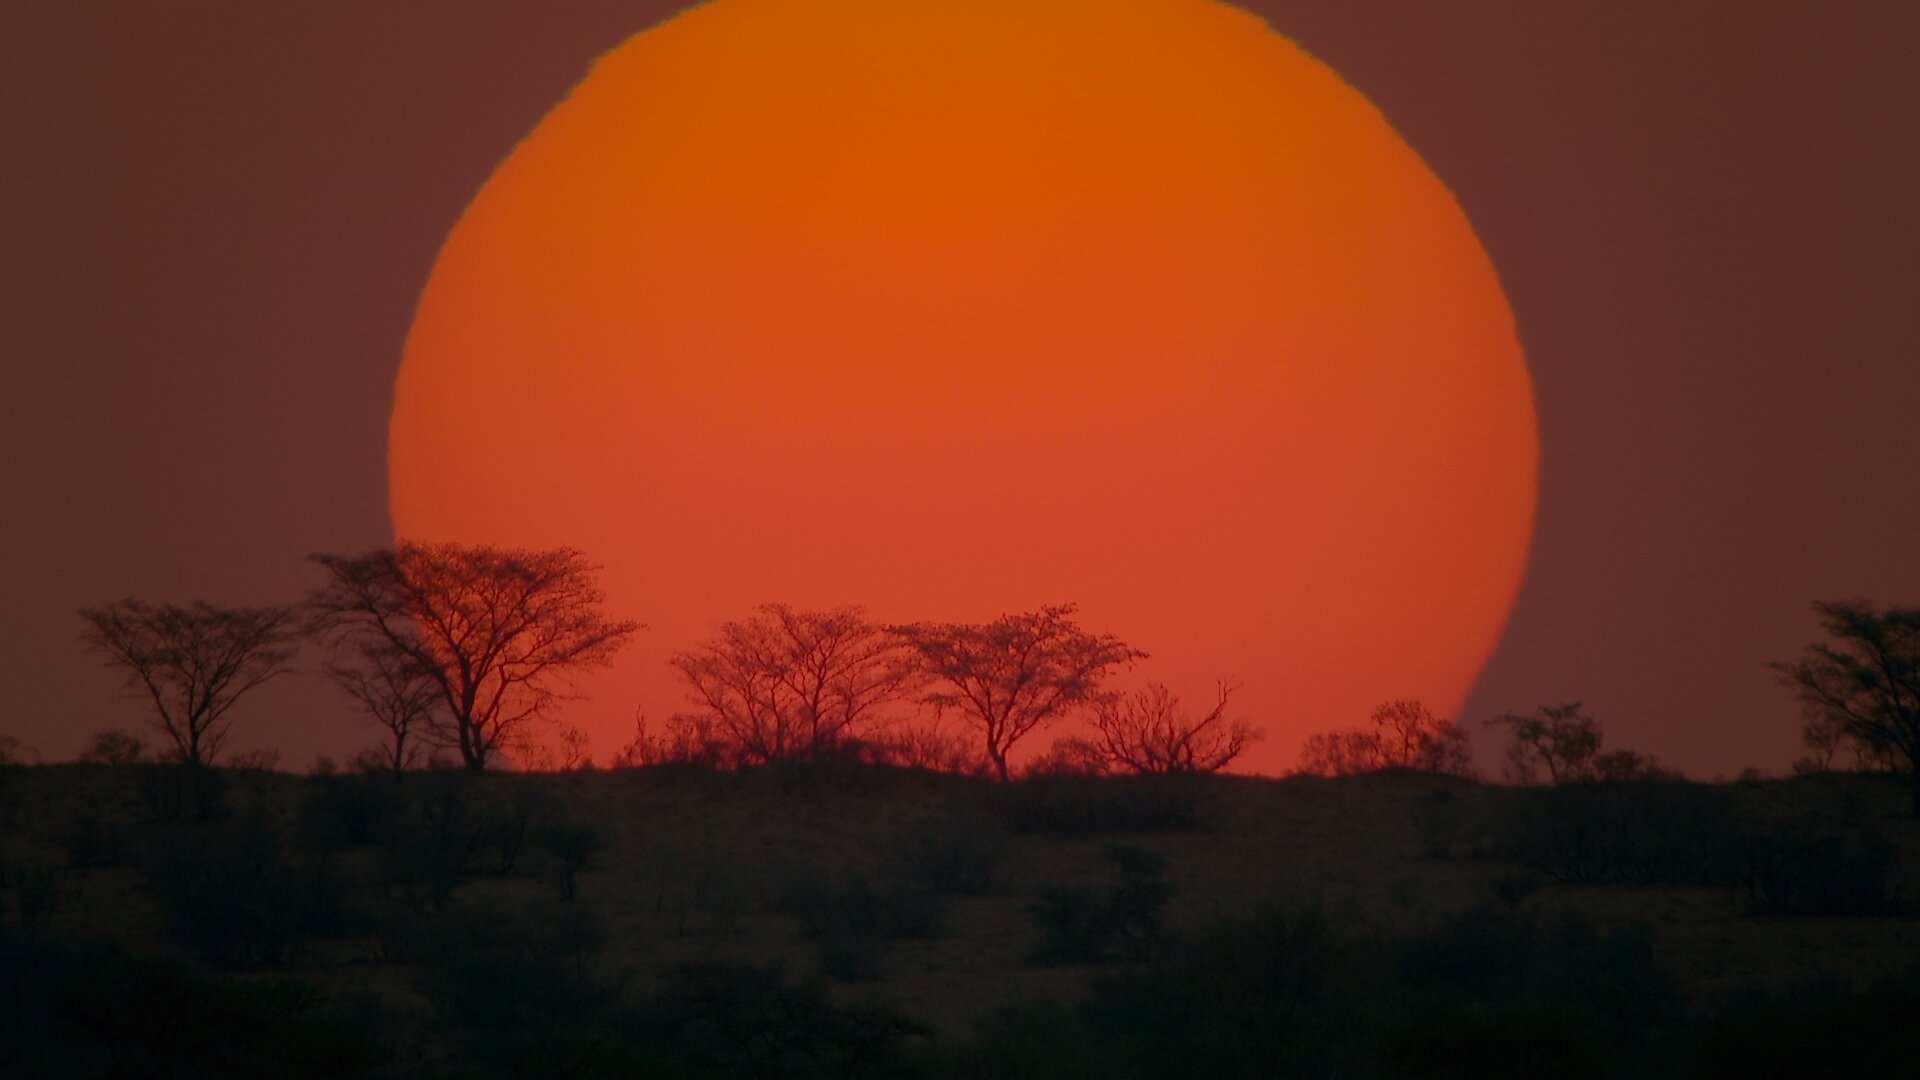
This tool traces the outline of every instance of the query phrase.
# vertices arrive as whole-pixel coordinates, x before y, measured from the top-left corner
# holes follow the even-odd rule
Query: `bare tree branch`
[[[1196,717],[1180,707],[1178,698],[1161,683],[1153,683],[1138,693],[1098,700],[1094,706],[1095,748],[1109,767],[1136,773],[1216,772],[1230,763],[1258,736],[1245,720],[1227,720],[1225,711],[1236,686],[1224,681],[1218,684],[1216,704],[1206,713]]]
[[[129,686],[154,703],[157,727],[173,742],[181,760],[193,766],[213,763],[231,727],[226,715],[241,695],[290,670],[289,662],[297,650],[298,621],[295,609],[285,606],[226,608],[198,601],[189,606],[146,603],[129,598],[79,611],[87,626],[81,639],[90,648],[103,654],[109,665],[125,669]]]
[[[1808,645],[1801,660],[1769,664],[1807,709],[1807,727],[1802,736],[1812,745],[1839,737],[1852,741],[1863,760],[1885,761],[1908,773],[1913,816],[1920,817],[1920,609],[1893,607],[1878,610],[1862,600],[1815,603],[1814,609],[1833,642]]]
[[[917,655],[921,670],[939,689],[923,695],[922,700],[940,710],[952,710],[974,729],[999,779],[1010,778],[1007,756],[1012,747],[1037,728],[1099,697],[1103,678],[1110,669],[1147,656],[1113,636],[1089,634],[1072,621],[1073,605],[1046,607],[1038,612],[1007,615],[987,624],[921,623],[889,628]]]
[[[737,765],[784,759],[814,759],[845,750],[849,741],[867,736],[883,724],[886,707],[907,697],[918,675],[901,643],[878,627],[856,606],[821,613],[798,611],[784,604],[761,605],[751,619],[723,624],[717,636],[693,649],[675,654],[669,663],[690,688],[697,717],[723,736]]]
[[[463,545],[409,543],[356,556],[316,554],[310,558],[328,570],[330,580],[308,596],[313,628],[323,639],[356,650],[385,652],[395,668],[410,668],[431,683],[440,700],[427,729],[440,744],[457,749],[466,767],[481,771],[496,754],[521,744],[556,701],[572,696],[573,678],[580,671],[605,666],[640,624],[606,617],[599,608],[605,597],[595,582],[596,567],[572,549],[528,550]]]

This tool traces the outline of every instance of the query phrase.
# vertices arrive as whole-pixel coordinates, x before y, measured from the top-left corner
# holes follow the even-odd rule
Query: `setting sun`
[[[1290,766],[1306,732],[1360,723],[1380,700],[1420,697],[1439,713],[1456,708],[1497,639],[1527,558],[1538,447],[1528,373],[1495,271],[1449,192],[1361,94],[1255,17],[1208,0],[948,0],[944,2],[715,0],[613,49],[496,170],[441,250],[406,346],[390,430],[391,511],[398,538],[578,548],[604,567],[610,609],[648,626],[570,716],[603,743],[624,737],[637,707],[659,717],[682,705],[664,659],[763,602],[865,606],[880,620],[976,620],[1073,601],[1083,622],[1152,653],[1134,672],[1201,700],[1220,676],[1245,685],[1236,703],[1268,737],[1239,765],[1267,772]]]

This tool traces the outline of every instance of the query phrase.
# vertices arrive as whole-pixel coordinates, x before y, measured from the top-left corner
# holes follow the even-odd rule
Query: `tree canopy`
[[[241,696],[289,670],[289,662],[297,650],[299,623],[296,610],[287,606],[225,607],[199,601],[189,605],[149,603],[129,598],[79,611],[87,625],[81,640],[126,672],[129,685],[150,699],[156,709],[156,726],[171,740],[181,761],[194,766],[213,763],[230,730],[229,711]]]
[[[1227,706],[1236,687],[1226,682],[1219,683],[1215,705],[1199,715],[1182,707],[1178,698],[1163,684],[1155,682],[1135,693],[1096,701],[1093,744],[1105,766],[1135,773],[1215,772],[1232,763],[1258,735],[1245,720],[1227,718]]]
[[[1009,779],[1008,751],[1033,730],[1095,699],[1102,691],[1102,681],[1110,669],[1148,656],[1111,635],[1090,633],[1073,622],[1074,605],[1058,605],[1027,613],[1005,615],[987,624],[919,623],[890,628],[916,656],[933,689],[921,698],[939,710],[955,712],[973,730],[999,779]]]
[[[1880,610],[1863,600],[1819,602],[1812,606],[1831,641],[1808,644],[1800,659],[1770,665],[1807,708],[1809,725],[1823,725],[1858,745],[1866,759],[1886,761],[1909,774],[1913,815],[1920,818],[1920,608],[1887,607]]]
[[[571,695],[577,673],[605,665],[641,624],[604,615],[596,567],[573,549],[527,550],[478,545],[406,543],[356,556],[317,554],[310,558],[328,571],[328,580],[307,598],[317,632],[338,645],[375,652],[431,681],[441,702],[429,729],[439,743],[456,749],[469,770],[483,770],[500,751],[522,747],[553,702]]]
[[[722,738],[741,764],[794,758],[811,759],[834,753],[878,726],[888,705],[904,698],[918,676],[901,644],[855,606],[820,612],[796,610],[785,604],[761,605],[750,619],[723,623],[717,636],[671,658],[671,666],[688,686],[700,720]]]

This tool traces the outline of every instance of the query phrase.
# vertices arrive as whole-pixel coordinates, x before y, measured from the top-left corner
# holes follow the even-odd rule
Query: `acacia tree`
[[[943,712],[953,710],[974,731],[996,775],[1004,782],[1010,775],[1006,755],[1020,740],[1039,727],[1100,697],[1102,680],[1110,669],[1148,656],[1111,635],[1088,633],[1072,620],[1074,605],[1049,606],[1037,612],[1008,615],[986,624],[920,623],[889,628],[915,655],[919,669],[936,689],[923,695],[921,700]]]
[[[350,636],[340,644],[347,658],[326,664],[324,674],[358,703],[367,717],[384,732],[380,743],[371,750],[368,766],[378,762],[398,778],[419,763],[424,751],[425,735],[443,699],[439,682],[413,655],[393,647],[384,639],[363,634]]]
[[[1801,660],[1769,665],[1809,709],[1808,723],[1835,726],[1841,736],[1853,743],[1864,760],[1884,760],[1908,774],[1912,815],[1920,818],[1920,608],[1888,607],[1880,610],[1861,600],[1819,602],[1812,606],[1832,641],[1808,645]]]
[[[197,601],[191,605],[150,604],[129,598],[79,611],[87,625],[81,638],[88,647],[104,655],[109,665],[125,669],[129,686],[150,699],[156,709],[156,726],[173,742],[181,761],[193,767],[213,763],[231,727],[227,714],[243,694],[290,670],[289,662],[297,650],[298,622],[296,609],[284,605],[228,608]]]
[[[1449,718],[1436,718],[1424,704],[1414,699],[1395,699],[1380,704],[1371,715],[1372,729],[1317,734],[1309,737],[1302,753],[1302,771],[1319,775],[1346,776],[1398,767],[1440,775],[1468,776],[1472,774],[1468,732]]]
[[[356,556],[317,554],[309,557],[327,570],[330,579],[308,597],[315,632],[337,645],[386,653],[390,661],[430,681],[440,701],[427,730],[439,744],[457,749],[466,768],[480,772],[499,751],[524,746],[534,725],[556,701],[571,696],[574,675],[606,664],[640,624],[608,618],[599,608],[605,596],[594,580],[597,569],[574,549],[528,550],[476,545],[405,543]]]
[[[1236,687],[1226,682],[1218,683],[1216,703],[1210,711],[1197,716],[1182,708],[1177,697],[1165,685],[1155,682],[1137,693],[1095,701],[1093,746],[1107,767],[1138,773],[1215,772],[1235,760],[1257,736],[1247,721],[1226,719],[1226,707]]]
[[[1519,783],[1532,783],[1537,776],[1539,767],[1544,766],[1552,783],[1559,784],[1594,778],[1603,737],[1595,718],[1581,711],[1581,702],[1575,701],[1556,705],[1539,707],[1530,715],[1508,713],[1485,721],[1486,726],[1505,726],[1511,728],[1507,753],[1509,778]]]
[[[1329,777],[1353,776],[1378,771],[1386,766],[1380,762],[1378,737],[1374,732],[1356,729],[1316,733],[1309,736],[1303,745],[1300,761],[1300,771],[1308,774]]]
[[[842,750],[850,740],[866,735],[883,720],[886,707],[903,699],[913,687],[917,674],[900,642],[870,620],[858,606],[823,612],[798,611],[784,604],[766,604],[749,619],[722,624],[718,636],[671,657],[670,664],[690,689],[696,718],[723,739],[735,763],[749,764],[789,758],[814,759]]]

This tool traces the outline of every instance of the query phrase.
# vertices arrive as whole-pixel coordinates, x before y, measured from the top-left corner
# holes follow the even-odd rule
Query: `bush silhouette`
[[[902,831],[892,846],[890,861],[901,868],[906,882],[935,892],[966,896],[981,896],[992,892],[1009,847],[1005,831],[997,821],[983,814],[951,811],[916,822]]]
[[[373,1033],[379,1026],[370,1013],[344,1011],[330,1005],[308,985],[286,981],[231,984],[207,981],[172,963],[134,957],[117,948],[50,946],[12,949],[0,943],[0,1074],[25,1080],[88,1077],[138,1077],[159,1080],[239,1080],[270,1076],[290,1080],[344,1080],[367,1076],[389,1056]]]
[[[131,840],[125,829],[117,824],[104,823],[93,814],[81,814],[61,835],[61,844],[67,855],[69,868],[82,871],[97,868],[123,866],[129,861],[131,850]]]
[[[1654,779],[1618,782],[1582,782],[1504,792],[1512,801],[1496,819],[1494,851],[1560,882],[1591,884],[1733,885],[1741,879],[1746,841],[1723,791],[1683,781]]]
[[[1037,888],[1024,909],[1042,940],[1031,956],[1036,962],[1046,964],[1097,962],[1120,950],[1134,957],[1144,956],[1161,935],[1165,906],[1175,892],[1173,886],[1165,880],[1166,860],[1160,853],[1133,845],[1109,844],[1101,854],[1113,869],[1116,881],[1106,889],[1086,885],[1050,883]]]
[[[270,966],[284,962],[291,947],[306,937],[339,931],[345,922],[341,884],[323,861],[296,861],[286,853],[282,836],[261,817],[249,816],[224,825],[176,837],[159,851],[148,870],[149,881],[175,935],[217,965],[228,967]]]
[[[1913,1068],[1912,1019],[1920,1009],[1920,970],[1909,969],[1856,990],[1833,982],[1818,982],[1776,993],[1744,993],[1720,1004],[1693,1033],[1688,1051],[1676,1073],[1711,1080],[1775,1080],[1811,1076],[1895,1076],[1908,1074]]]
[[[598,919],[587,909],[575,906],[556,909],[538,904],[516,909],[497,903],[472,903],[451,907],[426,924],[421,985],[445,1024],[455,1029],[478,1033],[559,1029],[575,1030],[590,1023],[610,1004],[611,990],[599,976],[593,963],[605,935]]]
[[[1185,939],[1168,943],[1148,969],[1098,981],[1086,1008],[1090,1042],[1109,1048],[1116,1076],[1307,1077],[1368,1073],[1369,1050],[1376,1041],[1361,957],[1353,941],[1319,910],[1269,907],[1249,916],[1222,920]]]
[[[866,874],[843,872],[837,875],[811,865],[798,864],[787,867],[780,887],[779,908],[794,918],[802,934],[819,944],[822,971],[839,979],[867,979],[877,975],[881,942],[891,940],[925,938],[939,934],[944,928],[948,905],[940,893],[895,882],[877,882]]]
[[[1754,835],[1750,841],[1748,892],[1750,910],[1756,914],[1831,916],[1864,916],[1888,914],[1901,907],[1893,890],[1900,852],[1892,840],[1877,828],[1858,823],[1853,826],[1780,828]]]
[[[819,983],[789,981],[780,970],[733,964],[707,964],[680,969],[656,999],[651,1023],[653,1039],[669,1047],[677,1072],[663,1070],[663,1074],[702,1077],[877,1077],[902,1075],[908,1040],[926,1033],[919,1026],[883,1011],[838,1007]]]
[[[390,775],[378,774],[319,775],[307,788],[299,807],[301,839],[309,846],[329,850],[371,846],[386,837],[404,804],[399,786]]]
[[[202,823],[222,820],[229,816],[228,781],[223,771],[212,767],[169,763],[138,766],[142,798],[153,820],[159,822],[187,820]]]
[[[553,860],[561,898],[571,900],[577,895],[578,876],[596,861],[608,846],[608,837],[605,829],[599,825],[562,816],[542,823],[534,832],[533,844]]]
[[[1109,777],[1050,776],[1032,777],[996,788],[990,794],[1013,833],[1075,835],[1185,830],[1200,827],[1203,818],[1206,778],[1181,773]]]

